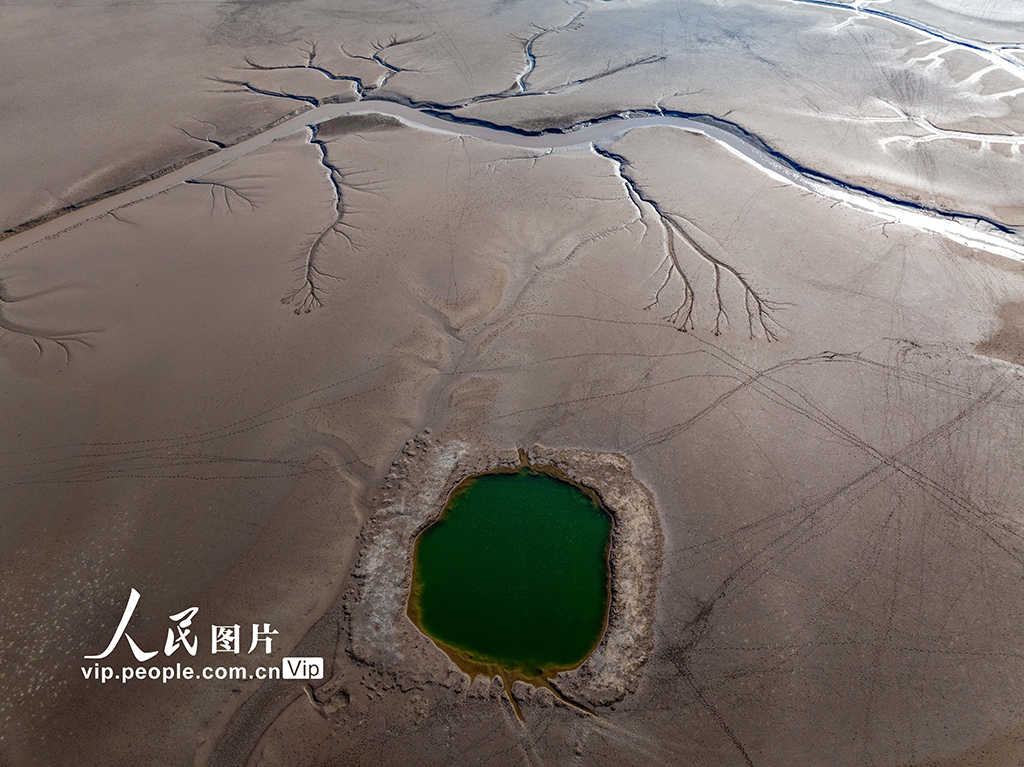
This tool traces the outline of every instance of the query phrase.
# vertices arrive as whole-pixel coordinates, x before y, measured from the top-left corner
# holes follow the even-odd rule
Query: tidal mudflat
[[[1023,320],[1024,18],[1015,2],[773,0],[437,2],[56,3],[0,4],[0,466],[0,763],[14,765],[617,764],[999,766],[1020,763],[1024,658]],[[520,452],[598,495],[613,518],[606,625],[593,652],[540,688],[467,673],[409,620],[417,536],[440,517],[452,489],[468,477],[523,466]],[[284,658],[320,659],[320,674],[280,679]],[[184,679],[176,668],[210,669],[211,679]]]

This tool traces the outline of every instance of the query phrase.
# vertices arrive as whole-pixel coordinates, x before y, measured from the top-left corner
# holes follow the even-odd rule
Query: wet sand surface
[[[1022,319],[1024,52],[1016,3],[988,3],[976,14],[952,0],[703,2],[335,3],[105,3],[0,6],[0,224],[0,569],[0,762],[11,765],[656,764],[1006,765],[1021,761],[1024,598]],[[517,449],[552,450],[630,508],[647,492],[658,515],[619,550],[626,563],[657,549],[657,567],[642,565],[643,641],[610,635],[587,666],[555,687],[594,716],[517,683],[521,723],[498,682],[465,676],[405,618],[408,539],[442,509],[444,489],[476,470],[516,464]],[[270,665],[294,655],[326,658],[323,680],[98,683],[80,671],[109,642],[133,587],[142,595],[127,634],[157,657],[143,665]],[[171,616],[193,605],[198,655],[162,652]],[[244,627],[238,656],[210,655],[211,623]],[[276,628],[272,656],[246,652],[252,623]],[[138,666],[124,642],[103,663]]]

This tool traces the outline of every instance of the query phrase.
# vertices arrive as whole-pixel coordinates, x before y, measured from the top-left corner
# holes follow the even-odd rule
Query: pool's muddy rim
[[[599,646],[608,628],[612,598],[611,563],[615,525],[615,517],[612,511],[606,508],[596,491],[567,477],[557,467],[532,463],[526,451],[520,448],[518,452],[520,463],[517,467],[502,467],[465,477],[454,485],[446,497],[439,514],[418,531],[413,543],[413,576],[411,580],[406,611],[408,618],[463,671],[471,677],[482,675],[491,678],[499,676],[511,698],[511,688],[518,681],[537,687],[552,688],[550,682],[560,674],[580,668]],[[524,669],[504,664],[496,659],[480,656],[434,637],[422,626],[417,599],[421,586],[415,582],[415,559],[422,533],[443,520],[450,511],[451,505],[458,495],[468,490],[476,479],[485,476],[516,474],[524,470],[551,477],[572,486],[589,498],[611,523],[603,555],[607,576],[605,583],[606,597],[600,628],[593,643],[579,662],[565,665],[551,665],[542,667],[538,674],[528,674]]]
[[[426,431],[408,441],[384,481],[380,492],[370,500],[371,513],[360,536],[360,554],[353,575],[355,583],[346,602],[350,637],[349,654],[393,681],[400,688],[430,681],[458,690],[489,685],[498,670],[483,665],[479,670],[460,668],[441,647],[418,629],[407,613],[413,574],[413,552],[418,535],[441,516],[454,489],[469,477],[499,470],[517,471],[525,464],[589,491],[613,520],[609,559],[609,606],[605,629],[595,649],[577,668],[561,671],[549,682],[505,677],[501,688],[514,686],[520,704],[551,691],[585,710],[611,705],[636,689],[644,663],[651,652],[658,578],[662,559],[663,539],[653,495],[633,474],[630,462],[622,455],[577,449],[558,449],[539,446],[504,450],[463,441],[437,441]]]

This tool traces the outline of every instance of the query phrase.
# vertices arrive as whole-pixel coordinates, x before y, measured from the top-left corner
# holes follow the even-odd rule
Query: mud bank
[[[348,608],[352,655],[395,679],[399,687],[412,686],[430,680],[460,690],[470,681],[439,647],[418,630],[406,614],[413,573],[412,549],[420,532],[440,517],[452,489],[470,475],[520,466],[518,451],[495,449],[460,441],[437,443],[425,432],[409,442],[391,469],[361,537],[361,550],[354,574],[357,586]],[[610,603],[607,627],[596,649],[578,668],[559,673],[551,685],[569,700],[591,708],[612,704],[637,688],[643,666],[653,646],[654,609],[663,540],[653,496],[633,475],[630,463],[622,456],[578,450],[560,450],[535,446],[525,452],[534,468],[548,467],[596,493],[615,523],[610,556]],[[515,686],[517,699],[530,701],[537,694],[531,686],[518,682]]]

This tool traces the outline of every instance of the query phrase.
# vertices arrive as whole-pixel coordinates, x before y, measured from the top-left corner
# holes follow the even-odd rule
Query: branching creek
[[[618,162],[622,159],[607,152],[599,152],[600,148],[631,130],[658,126],[673,127],[706,136],[773,178],[885,220],[942,236],[963,245],[1024,262],[1024,243],[1016,230],[993,220],[907,201],[832,177],[801,165],[738,125],[712,115],[660,109],[630,111],[611,114],[563,128],[526,129],[453,114],[443,105],[415,102],[401,103],[393,98],[364,98],[357,101],[321,104],[302,98],[311,108],[248,139],[223,148],[157,178],[69,212],[7,238],[0,247],[0,256],[9,255],[37,242],[186,182],[193,182],[208,173],[281,138],[305,131],[314,140],[316,126],[338,117],[363,114],[377,114],[393,117],[413,128],[478,139],[502,145],[541,150],[588,148]]]
[[[534,28],[531,34],[517,39],[522,46],[523,66],[506,89],[479,94],[455,103],[418,100],[389,89],[389,82],[404,73],[419,71],[396,64],[389,56],[395,49],[417,43],[430,35],[376,38],[360,51],[338,46],[341,56],[380,68],[375,78],[337,72],[319,62],[317,43],[311,40],[299,47],[305,60],[300,63],[266,64],[245,56],[244,70],[254,75],[300,69],[346,86],[346,91],[325,98],[262,86],[248,78],[208,77],[231,91],[286,101],[301,110],[231,146],[212,137],[216,124],[196,119],[208,127],[205,137],[177,126],[185,136],[214,148],[207,155],[130,186],[111,191],[0,234],[0,259],[104,215],[120,220],[116,211],[184,183],[208,187],[214,204],[219,197],[230,213],[234,204],[256,205],[227,183],[202,179],[206,174],[280,138],[301,133],[316,150],[333,189],[333,219],[305,248],[298,280],[281,299],[300,315],[322,306],[326,283],[339,279],[319,255],[336,234],[353,250],[361,250],[345,217],[347,191],[373,191],[349,180],[344,170],[333,164],[319,130],[322,123],[345,116],[375,114],[390,117],[416,129],[541,151],[568,149],[592,153],[611,163],[637,216],[619,229],[639,221],[646,233],[649,222],[662,230],[665,277],[646,310],[682,292],[663,317],[681,330],[695,329],[694,308],[698,300],[689,268],[710,271],[715,336],[731,323],[722,287],[740,288],[750,339],[776,340],[783,328],[773,313],[782,306],[729,262],[727,255],[706,247],[696,235],[694,222],[662,205],[642,184],[629,159],[609,146],[629,130],[662,126],[705,136],[776,181],[891,223],[934,234],[967,247],[1024,262],[1022,231],[995,219],[902,198],[813,169],[787,155],[741,125],[713,114],[666,109],[659,100],[653,108],[612,112],[566,126],[532,130],[465,115],[462,110],[501,100],[550,95],[665,60],[665,55],[648,55],[609,63],[603,70],[542,89],[529,82],[538,65],[537,45],[547,37],[578,30],[589,6],[581,0],[566,0],[574,10],[561,25]],[[947,47],[923,57],[936,58],[951,50],[969,52],[989,62],[972,79],[995,69],[1024,82],[1024,65],[1010,54],[1021,46],[969,40],[867,5],[870,0],[850,6],[829,0],[785,0],[792,3],[851,12],[849,20],[865,16],[903,28]],[[1019,151],[1017,135],[948,131],[891,103],[895,116],[879,119],[908,121],[926,132],[924,136],[891,137],[881,140],[929,141],[938,138],[1004,143]],[[0,305],[0,337],[20,336],[33,342],[39,356],[54,343],[63,353],[63,368],[71,362],[70,344],[81,341],[81,333],[59,335],[19,326],[8,319]],[[12,304],[22,297],[0,296],[0,304]],[[1023,87],[996,96],[1015,96]]]

